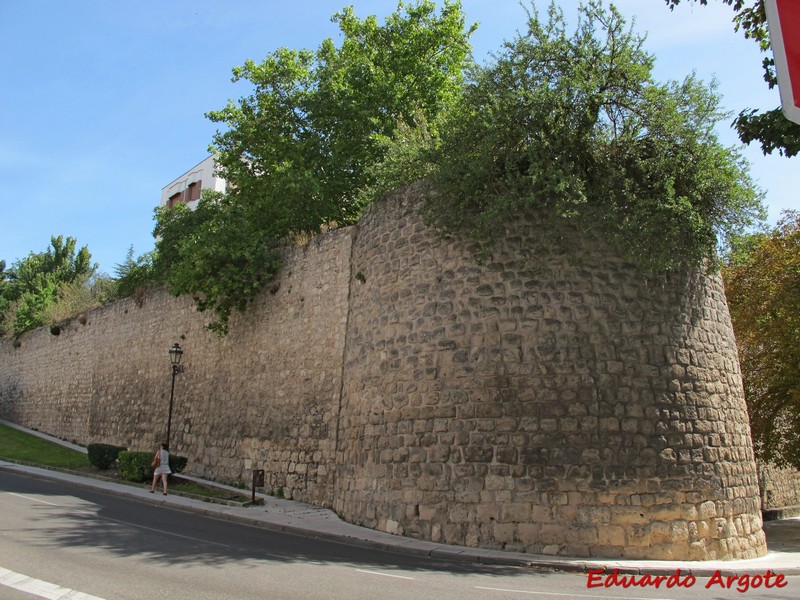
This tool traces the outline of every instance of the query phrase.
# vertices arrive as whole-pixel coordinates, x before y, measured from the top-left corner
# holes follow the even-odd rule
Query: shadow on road
[[[413,570],[462,574],[512,575],[549,574],[549,571],[509,566],[499,566],[468,562],[456,562],[399,554],[253,527],[102,493],[76,486],[12,474],[0,471],[0,490],[27,497],[35,517],[19,528],[40,547],[81,547],[104,551],[120,557],[141,557],[179,567],[202,565],[222,568],[230,564],[256,568],[270,562],[293,562],[342,564],[356,567]]]

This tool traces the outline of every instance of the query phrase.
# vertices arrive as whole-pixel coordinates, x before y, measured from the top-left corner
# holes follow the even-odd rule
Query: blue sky
[[[280,46],[315,49],[325,37],[340,38],[330,16],[349,2],[345,0],[140,0],[133,2],[98,0],[0,0],[0,241],[0,257],[9,263],[47,248],[51,234],[71,236],[89,248],[101,271],[112,275],[132,244],[137,255],[153,249],[153,209],[159,202],[161,188],[204,158],[216,126],[203,115],[246,93],[243,84],[231,84],[231,69],[249,59],[259,60]],[[663,0],[617,0],[616,4],[626,17],[636,17],[636,31],[649,34],[646,48],[656,56],[656,80],[682,79],[694,70],[702,80],[717,78],[725,107],[736,114],[744,107],[770,109],[779,105],[778,90],[769,90],[761,78],[761,56],[755,44],[732,30],[730,8],[716,1],[705,7],[684,3],[671,13]],[[770,222],[775,224],[782,209],[798,207],[797,191],[800,186],[800,158],[764,157],[756,144],[743,150],[751,165],[751,174],[765,192]],[[525,25],[525,13],[517,0],[462,0],[468,21],[480,23],[472,43],[479,62]],[[396,6],[396,2],[350,0],[359,16],[389,14]],[[735,133],[726,122],[718,128],[725,145],[739,144]],[[568,18],[574,17],[578,0],[559,0]],[[536,0],[542,11],[548,2]]]

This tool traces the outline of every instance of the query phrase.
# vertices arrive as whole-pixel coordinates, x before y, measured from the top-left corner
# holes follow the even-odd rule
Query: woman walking
[[[167,495],[167,480],[168,476],[171,472],[169,465],[169,457],[168,446],[165,444],[161,444],[159,449],[155,454],[151,466],[155,467],[150,493],[154,493],[155,487],[159,477],[161,477],[163,488],[163,495]]]

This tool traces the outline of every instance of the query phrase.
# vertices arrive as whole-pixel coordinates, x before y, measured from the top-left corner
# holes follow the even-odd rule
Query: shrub
[[[170,470],[174,473],[178,473],[182,472],[185,468],[188,461],[187,457],[169,454],[169,464]]]
[[[127,449],[124,447],[100,443],[94,443],[87,446],[88,458],[91,464],[97,468],[103,470],[111,468],[116,462],[119,454]]]
[[[151,478],[154,470],[150,465],[153,455],[151,452],[130,451],[124,451],[119,453],[118,460],[119,460],[118,471],[121,476],[130,481],[143,482]]]
[[[150,452],[126,451],[121,451],[119,455],[118,471],[121,476],[130,481],[142,482],[147,481],[153,477],[154,469],[150,466],[154,453]],[[185,468],[188,461],[187,457],[170,454],[169,463],[170,470],[174,473],[181,473]]]
[[[680,82],[656,83],[653,76],[654,58],[643,49],[644,38],[632,32],[615,6],[595,0],[581,3],[574,34],[569,34],[563,12],[551,4],[547,19],[540,19],[532,2],[527,33],[518,33],[486,66],[475,69],[455,108],[447,114],[438,143],[428,144],[422,136],[418,147],[431,162],[432,192],[426,195],[423,215],[428,223],[448,233],[473,236],[483,250],[491,252],[493,243],[506,235],[508,222],[534,210],[548,215],[548,229],[573,226],[611,242],[629,260],[643,269],[660,273],[705,265],[715,256],[719,244],[729,243],[734,235],[757,224],[764,214],[761,192],[747,172],[746,162],[737,148],[724,146],[717,137],[718,123],[728,118],[714,83],[705,84],[692,74]],[[397,161],[393,171],[418,173],[417,158],[402,146],[386,154]],[[404,136],[388,142],[404,145]]]

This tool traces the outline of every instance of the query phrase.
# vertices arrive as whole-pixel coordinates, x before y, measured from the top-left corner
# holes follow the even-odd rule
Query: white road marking
[[[402,579],[409,580],[415,580],[415,578],[411,577],[397,575],[367,570],[359,569],[354,569],[358,572],[369,574],[382,576]]]
[[[560,596],[566,596],[576,598],[593,598],[607,600],[673,600],[675,599],[663,598],[639,598],[627,596],[623,597],[611,596],[604,596],[569,593],[547,592],[520,590],[501,588],[475,586],[476,589],[503,592],[507,592],[524,594],[537,595]]]
[[[0,584],[20,591],[51,600],[104,600],[102,598],[67,588],[5,569],[0,566]]]
[[[14,496],[35,502],[37,502],[48,505],[56,507],[60,506],[60,505],[45,501],[40,499],[19,494],[11,492],[8,492],[8,494]]]

